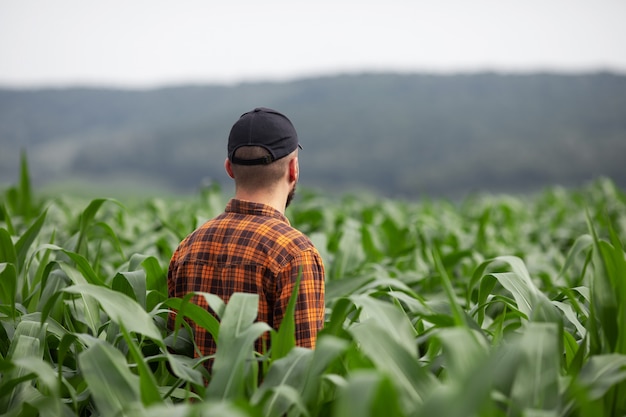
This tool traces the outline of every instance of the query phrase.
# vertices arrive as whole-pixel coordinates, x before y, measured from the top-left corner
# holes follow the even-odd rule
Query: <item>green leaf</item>
[[[28,219],[32,216],[35,208],[33,202],[33,196],[26,153],[26,151],[22,149],[20,156],[20,171],[19,194],[20,198],[19,203],[19,214]]]
[[[560,369],[560,360],[561,350],[559,340],[559,331],[557,325],[552,323],[529,323],[519,342],[524,355],[523,360],[517,370],[511,394],[514,409],[522,410],[528,408],[557,411],[561,406],[559,381]]]
[[[442,383],[433,389],[414,415],[427,416],[464,417],[471,415],[499,415],[506,410],[505,404],[499,407],[494,406],[492,399],[499,393],[507,393],[507,387],[511,385],[511,381],[514,377],[515,368],[520,362],[518,345],[507,345],[499,346],[493,349],[486,349],[476,331],[461,327],[454,327],[438,331],[435,337],[442,342],[443,354],[443,371],[440,379]],[[463,350],[467,344],[468,352]],[[504,402],[509,402],[507,397]]]
[[[119,255],[124,259],[126,258],[122,245],[114,229],[108,224],[104,222],[100,221],[93,224],[94,229],[103,232],[103,235],[97,234],[95,239],[102,240],[107,239],[108,241]]]
[[[432,253],[436,268],[440,275],[442,285],[450,304],[455,325],[460,326],[467,326],[468,324],[464,313],[462,307],[457,300],[457,296],[452,285],[452,283],[443,264],[437,247],[434,247]]]
[[[307,371],[310,366],[313,352],[307,349],[298,347],[291,350],[286,356],[274,361],[268,371],[267,375],[258,391],[251,397],[251,404],[263,404],[263,415],[279,417],[285,414],[291,407],[302,408],[303,400],[301,395],[306,379],[306,375]],[[290,395],[284,395],[287,391]],[[289,387],[286,392],[285,387]]]
[[[575,241],[573,245],[568,252],[567,257],[563,266],[559,272],[558,278],[559,277],[563,276],[565,273],[571,266],[578,255],[590,249],[593,245],[593,238],[589,235],[585,234],[578,237]],[[571,286],[574,286],[573,283],[569,282]]]
[[[91,297],[98,302],[107,315],[115,322],[120,325],[123,324],[128,331],[139,333],[149,337],[163,345],[162,337],[152,318],[143,310],[139,304],[126,295],[107,288],[90,284],[76,284],[64,289],[64,292],[78,295]]]
[[[399,395],[389,376],[381,373],[370,370],[358,370],[350,374],[345,386],[339,391],[339,397],[335,404],[333,411],[334,416],[385,417],[401,416],[408,415],[401,408],[399,402]]]
[[[130,372],[125,358],[121,352],[105,342],[100,341],[78,355],[78,361],[83,375],[97,409],[101,415],[109,416],[124,415],[126,410],[138,408],[142,404],[140,390],[140,382],[138,377]]]
[[[293,288],[283,319],[277,332],[272,332],[271,339],[271,356],[273,360],[279,359],[285,356],[292,348],[296,346],[295,329],[295,307],[298,295],[301,277],[301,271],[300,271]]]
[[[137,344],[133,337],[128,332],[123,324],[120,325],[122,333],[137,367],[139,375],[140,391],[142,402],[145,407],[162,401],[157,382],[153,374]]]
[[[626,380],[626,355],[616,354],[607,354],[603,355],[598,355],[590,357],[583,367],[574,384],[577,396],[582,394],[577,390],[582,389],[585,395],[588,400],[596,400],[602,398],[607,392],[618,384]]]
[[[565,364],[570,374],[574,375],[578,373],[578,369],[571,365],[575,365],[574,360],[580,349],[578,344],[575,338],[568,332],[564,331],[563,334],[564,339],[563,343],[565,351]]]
[[[47,210],[44,210],[39,216],[35,222],[24,232],[15,245],[15,249],[17,254],[17,264],[16,264],[18,271],[24,270],[26,256],[32,244],[35,240],[39,233],[45,221],[47,214]]]
[[[0,222],[4,222],[6,226],[6,230],[8,231],[10,235],[14,235],[15,233],[15,229],[12,222],[10,213],[9,212],[4,201],[0,201]]]
[[[57,376],[50,363],[37,356],[22,356],[19,358],[13,358],[12,363],[16,367],[20,368],[25,372],[32,374],[34,378],[44,386],[50,395],[58,397],[60,394],[60,388],[58,383]],[[32,342],[29,337],[19,336],[26,338],[25,342]]]
[[[372,225],[365,224],[361,227],[362,241],[362,245],[366,255],[369,260],[374,261],[379,261],[383,259],[385,254],[384,248],[381,239],[381,232],[379,228]]]
[[[381,337],[387,337],[394,341],[406,351],[416,355],[415,340],[416,333],[409,319],[400,309],[388,302],[382,301],[366,295],[354,295],[349,298],[360,311],[359,318],[361,322],[369,321],[377,324],[381,330]]]
[[[267,409],[265,409],[263,415],[270,417],[279,417],[284,416],[287,411],[303,416],[308,417],[310,415],[298,391],[289,385],[279,385],[271,389],[272,398]],[[277,404],[286,404],[286,407],[276,407]],[[283,409],[285,411],[278,411]]]
[[[422,368],[414,350],[407,350],[405,346],[392,338],[382,336],[388,333],[388,329],[383,328],[380,322],[372,319],[354,326],[348,329],[363,352],[374,364],[377,370],[387,375],[397,388],[399,395],[399,400],[407,414],[413,412],[418,405],[422,403],[428,392],[438,385],[436,379],[428,372]]]
[[[16,316],[17,274],[14,264],[10,263],[0,263],[0,304],[8,305],[10,309],[10,318],[14,319]]]
[[[71,312],[75,319],[86,324],[94,335],[98,334],[98,329],[100,328],[101,320],[97,299],[86,293],[81,293],[78,298],[73,299],[68,302],[70,308],[65,312]],[[90,285],[85,278],[79,271],[68,264],[62,263],[59,265],[63,272],[65,272],[72,282],[77,283],[74,285]],[[46,316],[49,311],[53,307],[55,299],[51,297],[44,310]],[[65,292],[74,287],[70,286],[61,289],[61,294]]]
[[[314,410],[319,407],[318,401],[322,377],[328,366],[340,356],[348,348],[348,343],[335,337],[326,335],[319,338],[315,350],[311,350],[298,347],[293,348],[286,356],[272,363],[261,385],[251,398],[251,405],[263,405],[264,415],[274,415],[279,416],[284,415],[292,406],[298,408],[301,402],[306,404],[307,410]],[[281,389],[285,386],[291,387],[290,396],[283,396]]]
[[[24,392],[26,383],[35,377],[34,373],[30,372],[30,370],[19,365],[19,360],[26,358],[41,358],[40,351],[41,351],[40,340],[36,337],[23,334],[16,334],[11,345],[11,351],[8,356],[11,361],[2,366],[9,371],[3,371],[0,387],[0,412],[5,412],[17,406],[24,398]]]
[[[61,249],[61,251],[69,257],[75,264],[77,269],[80,271],[86,282],[97,285],[105,285],[102,279],[96,274],[91,265],[84,256],[78,253],[66,250]]]
[[[173,405],[169,404],[165,405],[156,405],[140,410],[135,410],[134,417],[228,417],[261,417],[260,414],[253,412],[243,405],[236,404],[229,401],[206,401],[197,403],[184,402]]]
[[[329,366],[343,354],[345,353],[349,346],[348,342],[333,336],[327,335],[318,337],[315,350],[313,352],[312,359],[304,381],[304,386],[302,389],[302,398],[311,410],[320,405],[318,403],[318,397],[321,387],[322,381],[322,377],[327,371]]]
[[[556,301],[552,301],[552,304],[562,311],[564,315],[571,324],[573,324],[581,338],[584,338],[586,335],[586,328],[579,322],[578,318],[571,305],[567,304],[563,302]]]
[[[235,399],[243,397],[246,382],[246,378],[254,378],[254,371],[248,368],[256,366],[254,362],[254,342],[264,333],[272,329],[264,322],[255,322],[258,309],[258,294],[234,293],[226,306],[220,327],[220,333],[213,368],[213,375],[207,391],[207,399]]]
[[[470,379],[469,376],[473,373],[475,364],[484,361],[490,352],[488,343],[483,334],[467,327],[442,328],[437,332],[436,337],[441,341],[443,349],[443,358],[446,371],[446,378],[453,379]]]
[[[13,243],[11,236],[7,230],[3,228],[0,228],[0,262],[10,263],[17,267],[17,254],[15,246]]]
[[[14,356],[16,357],[35,356],[40,358],[43,356],[45,343],[46,333],[48,326],[46,323],[41,323],[34,321],[24,319],[18,323],[13,336],[13,341],[17,340],[21,336],[37,339],[38,343],[37,345],[39,350],[35,351],[30,347],[27,349],[18,348],[16,344],[13,342],[7,356],[10,358]]]
[[[87,233],[89,228],[92,224],[97,213],[101,207],[106,202],[112,202],[122,207],[122,204],[114,199],[106,198],[93,199],[79,216],[79,225],[78,238],[74,252],[78,253],[82,253],[83,242],[87,239]]]
[[[168,353],[166,353],[167,359],[174,374],[175,375],[183,380],[196,385],[199,386],[204,383],[202,373],[196,368],[198,367],[202,368],[200,360],[188,358],[188,357]]]
[[[587,326],[590,339],[589,348],[591,356],[615,353],[625,354],[626,349],[626,303],[626,284],[624,280],[626,273],[626,261],[623,246],[609,223],[610,243],[600,239],[590,218],[589,212],[587,212],[587,223],[593,237],[594,245],[592,260],[594,274],[591,285],[591,299],[590,312]],[[591,407],[597,407],[605,414],[618,415],[626,413],[626,381],[622,381],[610,388],[606,394]]]
[[[166,274],[159,263],[159,261],[153,256],[149,256],[142,260],[141,265],[145,271],[146,275],[146,288],[149,290],[153,290],[159,292],[162,296],[167,297],[168,294]]]
[[[341,279],[355,271],[357,266],[361,265],[365,259],[365,254],[362,247],[362,238],[359,224],[353,219],[348,218],[342,226],[338,243],[338,248],[334,260],[331,264],[328,272],[330,279]]]
[[[144,270],[135,270],[137,271],[120,272],[114,277],[114,281],[111,288],[116,289],[114,285],[120,285],[120,289],[127,295],[135,300],[142,308],[146,309],[146,295],[147,291],[146,286],[146,274]]]
[[[111,282],[111,289],[117,292],[122,293],[137,302],[137,295],[134,290],[132,286],[126,276],[120,273],[117,273]],[[145,298],[145,292],[144,295]]]
[[[177,311],[175,323],[175,333],[180,328],[183,318],[187,318],[191,320],[210,334],[216,342],[219,340],[219,321],[207,310],[194,303],[190,302],[191,298],[195,296],[204,296],[210,306],[215,312],[215,307],[219,312],[220,302],[223,306],[223,302],[216,296],[211,294],[191,292],[185,295],[184,299],[175,298],[171,298],[165,301],[163,305],[171,308]],[[215,299],[219,299],[219,303]]]
[[[497,279],[500,284],[512,294],[515,300],[517,308],[529,318],[532,316],[533,308],[536,296],[535,287],[517,273],[512,272],[508,273],[495,273],[491,275]]]

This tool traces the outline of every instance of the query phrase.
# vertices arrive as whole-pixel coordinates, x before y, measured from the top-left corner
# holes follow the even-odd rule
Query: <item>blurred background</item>
[[[155,195],[191,194],[214,182],[228,190],[232,183],[223,170],[229,128],[241,114],[257,106],[274,107],[293,120],[304,148],[300,153],[301,185],[334,194],[365,191],[392,197],[420,198],[425,196],[458,198],[474,192],[530,193],[551,185],[576,186],[606,176],[624,189],[626,181],[626,1],[542,0],[343,1],[168,1],[0,0],[0,188],[17,182],[21,153],[26,153],[35,187],[56,192],[80,192],[99,196],[132,194]]]

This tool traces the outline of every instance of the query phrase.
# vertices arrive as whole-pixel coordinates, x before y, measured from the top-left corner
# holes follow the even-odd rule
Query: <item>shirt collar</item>
[[[290,225],[289,219],[279,211],[272,207],[272,206],[260,203],[232,198],[227,204],[225,211],[227,212],[248,215],[265,216],[275,218],[284,222]]]

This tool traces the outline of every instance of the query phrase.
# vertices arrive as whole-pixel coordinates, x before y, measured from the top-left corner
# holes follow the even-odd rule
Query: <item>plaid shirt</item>
[[[222,214],[204,224],[188,236],[175,251],[171,260],[168,273],[168,296],[182,298],[189,292],[205,292],[215,294],[227,302],[234,292],[258,293],[259,301],[257,320],[265,322],[275,329],[279,328],[292,292],[294,284],[302,268],[301,282],[295,309],[295,329],[296,345],[314,349],[317,334],[324,324],[324,268],[320,255],[308,237],[292,227],[285,216],[270,206],[253,202],[231,199]],[[214,354],[216,347],[211,335],[194,323],[190,323],[195,335],[195,341],[204,356]],[[202,307],[210,309],[203,297],[194,297],[192,301]],[[269,348],[269,334],[264,334],[264,342]],[[263,342],[258,340],[256,350],[260,352]],[[174,316],[170,313],[169,324],[173,325]]]

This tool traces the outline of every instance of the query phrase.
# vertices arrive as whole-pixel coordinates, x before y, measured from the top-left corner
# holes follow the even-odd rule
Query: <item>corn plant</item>
[[[236,293],[227,304],[213,294],[199,293],[180,299],[167,297],[166,273],[169,259],[178,242],[194,228],[223,209],[226,198],[218,187],[210,187],[192,197],[181,199],[149,199],[128,205],[105,197],[92,200],[32,193],[25,158],[19,183],[3,192],[0,209],[0,413],[9,416],[285,416],[587,416],[626,415],[626,260],[622,242],[626,229],[626,197],[610,180],[601,180],[580,189],[550,188],[535,196],[473,195],[458,204],[443,200],[408,201],[376,199],[361,195],[329,198],[313,191],[305,192],[289,212],[293,224],[311,236],[322,254],[327,269],[326,320],[315,351],[294,346],[292,315],[288,315],[278,332],[256,319],[258,296]],[[188,329],[190,319],[215,336],[218,347],[210,375]],[[253,342],[265,332],[271,332],[272,350],[256,353]],[[205,298],[217,317],[189,302],[193,295]],[[166,327],[167,314],[171,309],[178,311],[176,331]]]

